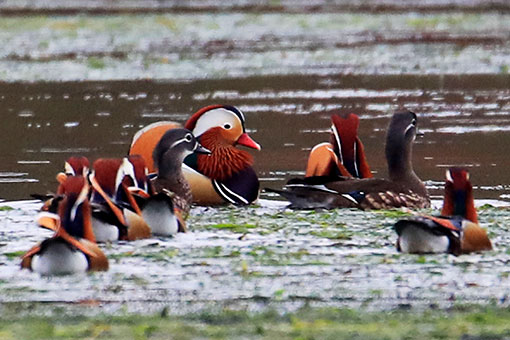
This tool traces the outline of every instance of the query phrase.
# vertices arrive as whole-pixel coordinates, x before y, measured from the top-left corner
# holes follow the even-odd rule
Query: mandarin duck
[[[211,152],[202,146],[189,130],[177,128],[166,131],[154,149],[152,157],[155,165],[158,170],[157,175],[150,184],[150,188],[146,195],[134,194],[139,198],[140,206],[144,220],[148,223],[154,235],[168,236],[186,231],[186,225],[184,219],[189,212],[192,202],[192,195],[190,187],[183,175],[182,166],[185,157],[192,154],[210,154]],[[139,168],[144,167],[143,157],[135,154],[128,157],[134,166],[136,173],[140,174],[145,173]],[[139,177],[136,182],[144,183],[146,177]]]
[[[320,176],[340,176],[360,178],[371,178],[372,174],[364,153],[364,147],[358,136],[359,118],[356,114],[341,115],[335,114],[331,116],[331,120],[332,124],[331,128],[330,141],[318,144],[312,148],[308,160],[305,177]]]
[[[253,149],[260,150],[260,146],[245,132],[245,119],[243,113],[235,107],[224,105],[213,105],[202,108],[190,117],[184,127],[192,131],[202,145],[211,151],[211,155],[200,155],[194,154],[187,157],[184,162],[183,169],[184,176],[190,185],[194,202],[200,205],[211,205],[229,203],[243,205],[250,204],[258,198],[259,192],[259,182],[256,174],[252,167],[253,163],[253,158],[248,152],[238,149],[236,145],[243,145]],[[178,127],[178,123],[170,122],[158,122],[144,128],[135,134],[129,153],[142,155],[146,162],[151,173],[156,170],[151,155],[156,145],[166,131]]]
[[[38,216],[38,222],[41,226],[55,231],[54,235],[35,246],[24,255],[21,264],[22,268],[27,268],[44,275],[60,275],[81,273],[87,271],[104,271],[108,269],[108,260],[96,243],[91,224],[91,210],[87,196],[89,191],[88,184],[83,176],[70,176],[58,187],[61,194],[58,205],[58,214],[43,212]]]
[[[361,179],[333,176],[318,176],[299,179],[291,179],[282,190],[267,189],[281,195],[290,201],[290,208],[299,209],[306,209],[323,208],[327,209],[338,208],[385,209],[400,207],[417,208],[425,208],[431,206],[427,190],[425,186],[415,173],[412,166],[412,145],[417,133],[417,118],[415,113],[408,111],[398,112],[393,115],[387,130],[385,151],[388,165],[389,179],[365,178]]]
[[[420,215],[400,220],[393,226],[398,235],[397,250],[406,253],[450,253],[455,255],[492,249],[492,245],[485,230],[479,226],[472,191],[472,186],[469,180],[469,174],[466,169],[453,167],[446,172],[444,200],[440,217]]]
[[[91,200],[91,204],[93,208],[92,219],[92,225],[96,238],[98,242],[109,242],[119,240],[133,240],[147,238],[151,236],[151,230],[147,224],[143,219],[141,210],[126,184],[127,178],[135,178],[133,165],[125,158],[121,159],[113,158],[99,158],[93,164],[93,170],[88,177],[92,187]]]

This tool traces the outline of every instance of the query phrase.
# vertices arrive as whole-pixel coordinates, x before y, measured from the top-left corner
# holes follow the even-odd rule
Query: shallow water
[[[118,157],[126,153],[134,133],[143,126],[159,120],[171,120],[183,123],[192,112],[212,103],[226,103],[238,106],[246,115],[248,133],[262,145],[262,151],[255,153],[255,165],[264,186],[280,188],[288,178],[303,174],[308,153],[312,146],[328,139],[330,114],[337,112],[355,112],[361,117],[359,134],[365,145],[368,160],[377,176],[386,176],[386,168],[383,148],[386,128],[393,110],[404,107],[417,112],[419,128],[424,134],[414,145],[414,164],[417,174],[427,182],[434,195],[440,195],[445,169],[455,164],[470,168],[476,198],[504,198],[508,191],[510,180],[505,169],[510,167],[510,159],[506,156],[510,125],[510,93],[506,87],[509,78],[504,75],[425,76],[351,75],[334,74],[327,76],[265,76],[219,80],[196,80],[185,83],[141,81],[50,83],[25,84],[11,83],[0,84],[0,114],[6,118],[0,128],[0,197],[10,200],[28,198],[30,193],[43,193],[54,190],[56,182],[53,176],[62,169],[64,160],[71,155],[83,154],[93,160],[99,157]]]
[[[72,154],[84,154],[93,160],[99,157],[120,157],[127,152],[132,137],[139,128],[159,120],[185,121],[197,109],[217,102],[237,105],[246,115],[248,133],[263,146],[255,155],[255,166],[264,187],[280,188],[289,177],[303,175],[308,152],[316,143],[328,140],[329,115],[336,112],[355,112],[361,117],[360,132],[372,170],[379,176],[387,175],[383,149],[385,129],[394,110],[405,107],[418,113],[420,130],[425,134],[414,145],[414,167],[436,199],[441,197],[445,168],[460,164],[470,169],[478,205],[508,205],[510,183],[508,150],[510,123],[510,55],[508,6],[487,7],[483,1],[417,2],[362,2],[350,1],[348,5],[317,0],[278,6],[268,1],[253,7],[240,0],[229,5],[212,2],[191,2],[175,10],[166,1],[137,8],[135,0],[107,8],[101,1],[88,5],[57,1],[39,12],[11,0],[0,4],[0,11],[9,15],[0,21],[0,67],[0,198],[8,201],[0,205],[0,309],[20,308],[19,313],[60,313],[60,306],[79,313],[156,312],[168,307],[173,314],[226,307],[259,310],[270,307],[283,311],[294,310],[306,304],[360,307],[375,309],[446,307],[467,303],[508,305],[509,284],[508,209],[492,207],[480,210],[481,225],[487,228],[496,248],[493,252],[456,257],[444,255],[422,257],[396,254],[391,226],[400,215],[393,212],[365,212],[346,210],[327,212],[292,212],[284,210],[283,202],[262,200],[258,207],[193,208],[189,222],[192,232],[169,239],[155,239],[104,246],[111,260],[111,271],[74,277],[41,278],[36,274],[19,270],[19,255],[50,233],[35,226],[34,218],[41,203],[27,200],[30,194],[56,190],[55,174],[62,169],[64,160]]]
[[[510,218],[509,208],[485,208],[480,213],[481,224],[487,228],[496,247],[494,251],[457,257],[446,255],[415,256],[398,254],[395,250],[395,235],[391,228],[398,215],[391,212],[363,212],[355,210],[342,210],[327,212],[289,212],[280,203],[262,200],[260,207],[211,209],[193,208],[189,221],[193,231],[170,239],[157,238],[102,246],[110,259],[110,269],[107,273],[46,278],[19,268],[19,254],[41,239],[50,235],[48,231],[36,227],[33,221],[39,204],[29,201],[13,205],[14,210],[0,211],[2,242],[0,246],[0,307],[11,312],[14,307],[21,314],[50,314],[64,311],[81,314],[112,313],[156,313],[166,308],[176,315],[207,310],[219,310],[223,308],[241,309],[255,312],[271,308],[282,312],[295,310],[305,305],[364,308],[370,310],[385,310],[399,308],[427,309],[431,306],[445,308],[468,303],[475,303],[508,306],[507,298],[510,293],[508,235],[507,222]]]

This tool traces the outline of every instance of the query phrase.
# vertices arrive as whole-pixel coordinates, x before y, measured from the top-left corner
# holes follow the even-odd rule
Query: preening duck
[[[94,170],[88,176],[90,182],[92,186],[91,201],[93,209],[92,218],[92,224],[95,235],[98,242],[106,242],[118,240],[133,240],[151,237],[151,231],[148,225],[143,219],[141,211],[126,184],[127,179],[133,179],[136,177],[133,166],[127,158],[99,158],[93,164]]]
[[[398,235],[397,244],[397,250],[406,253],[451,253],[455,255],[492,249],[492,245],[485,230],[479,226],[472,191],[472,186],[469,180],[469,174],[466,169],[453,167],[446,172],[446,178],[444,200],[441,215],[437,217],[424,215],[419,215],[400,220],[393,226]]]
[[[384,209],[400,207],[417,208],[430,207],[430,202],[427,190],[425,186],[415,173],[412,166],[412,145],[417,133],[417,117],[415,113],[408,111],[402,111],[393,115],[387,130],[385,152],[388,165],[389,179],[366,178],[356,179],[338,176],[318,176],[299,179],[291,179],[282,190],[268,189],[280,194],[291,202],[290,208],[302,209],[353,207],[363,209]]]
[[[353,113],[341,115],[335,114],[331,116],[331,133],[329,142],[321,143],[312,148],[308,159],[305,177],[320,176],[341,176],[359,178],[371,178],[372,174],[366,158],[363,145],[358,136],[359,117]]]
[[[58,187],[62,195],[58,205],[58,214],[43,212],[38,216],[38,223],[42,226],[55,231],[55,235],[35,246],[23,256],[22,267],[30,269],[43,275],[55,275],[74,274],[89,271],[103,271],[108,269],[108,260],[96,244],[91,224],[91,211],[87,196],[89,191],[88,184],[83,176],[70,176]]]

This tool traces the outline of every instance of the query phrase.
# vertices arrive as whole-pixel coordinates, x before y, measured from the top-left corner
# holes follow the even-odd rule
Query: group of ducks
[[[170,236],[187,230],[185,221],[192,203],[203,205],[233,204],[246,205],[253,203],[259,197],[259,182],[253,167],[253,157],[246,151],[239,149],[238,144],[260,151],[260,146],[246,133],[244,114],[234,106],[214,105],[202,108],[190,117],[183,127],[173,122],[160,122],[149,125],[135,134],[128,155],[122,158],[98,159],[91,165],[86,157],[71,157],[65,163],[65,172],[57,175],[59,185],[55,194],[47,199],[37,219],[39,226],[55,231],[53,236],[36,245],[23,256],[22,266],[44,275],[72,274],[92,270],[108,270],[108,260],[96,243],[120,240],[130,241],[155,236]],[[412,145],[417,133],[417,117],[413,112],[406,111],[394,113],[387,131],[386,148],[389,176],[387,180],[373,178],[358,134],[359,118],[353,114],[343,116],[333,115],[330,141],[312,148],[304,178],[290,180],[283,190],[267,190],[279,193],[291,202],[290,207],[299,209],[355,207],[362,209],[384,209],[402,207],[413,209],[429,207],[430,201],[425,186],[413,171],[411,159]],[[491,249],[492,245],[485,231],[478,224],[468,172],[460,167],[448,170],[442,216],[436,217],[419,214],[396,223],[395,228],[398,235],[397,248],[401,252],[418,253],[448,252],[455,254]]]

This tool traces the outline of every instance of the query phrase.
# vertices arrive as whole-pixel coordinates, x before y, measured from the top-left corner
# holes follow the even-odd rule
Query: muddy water
[[[425,134],[415,142],[414,163],[416,171],[422,179],[427,181],[434,195],[441,192],[433,189],[441,185],[445,169],[453,164],[470,167],[477,198],[504,198],[510,183],[510,177],[505,169],[510,168],[510,159],[507,155],[510,138],[510,93],[507,88],[510,77],[505,75],[428,76],[424,75],[393,76],[389,75],[370,76],[334,74],[326,76],[264,76],[218,80],[197,80],[189,82],[163,82],[141,81],[50,83],[32,84],[5,83],[0,85],[0,115],[4,118],[0,128],[0,197],[10,200],[28,198],[30,193],[42,193],[54,190],[56,183],[54,177],[67,157],[74,154],[84,154],[93,160],[99,157],[120,157],[127,152],[132,136],[139,128],[159,120],[185,121],[195,110],[212,103],[226,103],[239,106],[246,115],[248,131],[264,148],[255,154],[256,168],[265,186],[279,187],[290,177],[302,174],[310,148],[317,143],[328,139],[329,115],[338,112],[353,112],[361,116],[360,135],[365,145],[368,159],[376,176],[386,176],[386,167],[383,150],[385,129],[392,112],[400,108],[407,108],[419,114],[419,128]]]

